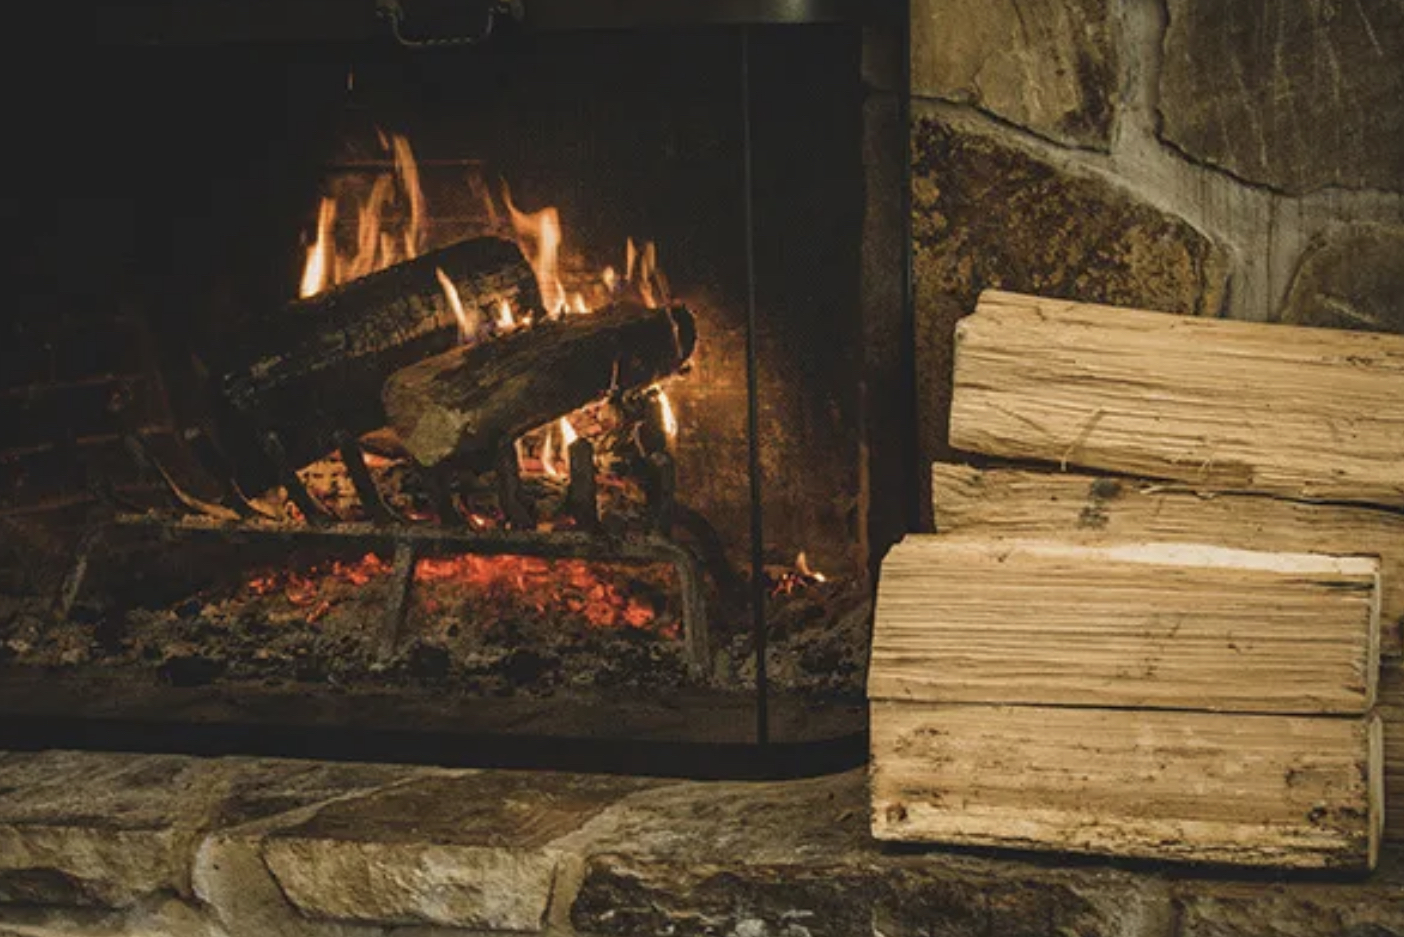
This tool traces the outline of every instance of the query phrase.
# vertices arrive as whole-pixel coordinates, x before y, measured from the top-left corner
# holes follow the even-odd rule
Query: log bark
[[[1105,469],[1133,475],[1181,480],[1212,489],[1262,492],[1310,500],[1338,500],[1404,506],[1404,421],[1398,405],[1404,398],[1404,337],[1387,335],[1193,318],[993,292],[982,294],[976,312],[958,323],[950,440],[955,448],[991,455]]]
[[[401,370],[385,384],[383,399],[390,422],[413,457],[424,466],[461,461],[478,465],[516,437],[616,391],[648,385],[683,368],[695,347],[696,331],[691,312],[680,306],[657,310],[624,305],[593,313],[546,322],[492,341],[454,349]]]
[[[1190,485],[1080,474],[1001,469],[982,470],[967,466],[936,463],[931,470],[935,528],[942,534],[1034,539],[1057,539],[1090,544],[1132,541],[1211,543],[1238,549],[1309,553],[1373,555],[1379,557],[1381,570],[1381,654],[1398,665],[1404,616],[1404,515],[1362,506],[1315,504],[1253,495],[1203,494]]]
[[[1367,870],[1376,865],[1382,820],[1380,722],[1374,718],[1331,718],[876,701],[871,705],[873,828],[877,839],[1082,852],[1148,858],[1277,867]]]
[[[276,431],[294,468],[305,464],[334,449],[337,430],[357,435],[385,425],[380,396],[385,381],[398,370],[454,347],[460,340],[460,323],[441,284],[439,271],[454,284],[467,316],[489,320],[504,300],[519,309],[538,306],[535,277],[515,243],[495,238],[478,238],[449,246],[294,303],[249,325],[243,343],[219,356],[219,439],[233,461],[241,482],[257,491],[269,481],[271,471],[263,455],[262,435]]]
[[[891,550],[883,565],[876,610],[868,689],[871,698],[942,702],[1159,708],[1294,714],[1362,714],[1374,705],[1378,680],[1378,562],[1373,558],[1255,552],[1192,544],[1076,545],[1065,542],[912,535]]]

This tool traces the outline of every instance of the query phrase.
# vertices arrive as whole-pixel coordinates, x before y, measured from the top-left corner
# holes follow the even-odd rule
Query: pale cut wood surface
[[[916,534],[894,546],[882,564],[867,693],[873,699],[1165,708],[1275,713],[1364,713],[1374,704],[1378,670],[1378,562],[1374,558],[1255,552],[1195,544],[1130,543],[1107,545]]]
[[[1375,866],[1381,827],[1379,720],[1374,718],[1259,716],[1176,712],[935,704],[882,701],[872,703],[872,831],[878,839],[1082,852],[1123,856],[1279,867],[1363,869]]]
[[[1125,541],[1204,542],[1251,550],[1377,555],[1381,565],[1381,654],[1396,659],[1401,653],[1400,628],[1404,618],[1404,515],[1367,507],[1309,503],[1255,495],[1202,493],[1185,484],[1012,469],[981,470],[967,466],[938,463],[932,468],[932,496],[936,529],[943,533],[1025,538],[1063,538],[1086,543]]]
[[[1404,505],[1404,336],[1191,318],[990,291],[981,296],[975,313],[958,322],[950,439],[953,447],[973,452],[1181,480],[1219,489],[1258,491],[1308,499]]]

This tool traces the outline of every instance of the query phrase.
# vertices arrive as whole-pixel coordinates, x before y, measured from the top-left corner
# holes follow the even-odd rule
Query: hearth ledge
[[[0,937],[64,935],[272,935],[276,937],[421,937],[499,933],[761,937],[977,935],[1146,937],[1404,935],[1404,871],[1397,846],[1386,854],[1380,871],[1366,880],[1277,879],[1222,871],[966,851],[893,849],[870,840],[863,772],[779,783],[711,782],[238,758],[47,752],[0,754]]]

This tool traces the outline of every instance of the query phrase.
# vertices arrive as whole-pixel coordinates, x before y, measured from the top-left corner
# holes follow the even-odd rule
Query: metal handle
[[[480,44],[492,35],[499,19],[505,16],[519,23],[525,17],[524,0],[492,0],[484,5],[484,19],[482,29],[475,35],[448,37],[429,37],[413,38],[406,35],[404,29],[406,13],[400,0],[376,0],[376,12],[379,17],[387,21],[392,35],[398,44],[409,48],[450,47]]]

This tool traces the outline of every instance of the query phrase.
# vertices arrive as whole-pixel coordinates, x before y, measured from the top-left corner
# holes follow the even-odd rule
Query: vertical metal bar
[[[756,657],[756,737],[758,746],[769,744],[766,591],[763,571],[764,567],[761,459],[760,447],[756,268],[754,235],[755,213],[753,186],[753,151],[751,85],[751,37],[749,27],[743,25],[740,29],[740,66],[743,166],[744,243],[747,287],[746,312],[747,421],[748,429],[748,466],[751,522],[751,606],[753,622],[753,644]]]
[[[399,518],[383,499],[355,438],[345,431],[338,431],[335,435],[335,442],[354,487],[363,510],[373,523],[383,525],[395,523]]]
[[[907,382],[908,406],[905,411],[915,417],[920,411],[921,402],[918,398],[916,372],[917,325],[914,286],[914,255],[912,195],[913,187],[913,136],[911,114],[912,107],[911,11],[910,0],[898,4],[900,18],[901,82],[898,91],[898,119],[902,157],[901,192],[900,196],[903,252],[902,278],[903,308],[903,339],[899,345],[903,357],[898,363]],[[922,484],[919,473],[915,483],[907,486],[907,512],[908,530],[921,531]],[[916,466],[920,464],[919,453],[920,447],[915,431],[904,435],[901,456],[905,465]]]
[[[311,495],[290,462],[280,438],[276,432],[270,431],[263,436],[264,450],[275,467],[281,482],[286,489],[289,497],[302,514],[308,523],[317,526],[331,523],[335,519]]]
[[[379,661],[384,664],[390,663],[399,649],[408,612],[418,558],[418,551],[415,543],[409,539],[396,542],[390,588],[385,609],[377,652]]]
[[[568,456],[570,476],[568,485],[566,501],[568,513],[574,518],[579,529],[589,532],[600,530],[600,522],[594,445],[587,439],[582,437],[575,440],[568,448]]]

